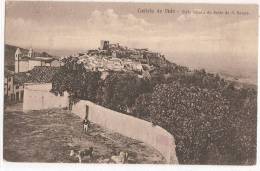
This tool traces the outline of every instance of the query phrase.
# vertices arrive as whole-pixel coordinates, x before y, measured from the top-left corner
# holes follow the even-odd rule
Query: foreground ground
[[[88,157],[84,158],[83,163],[91,163],[89,162],[97,163],[102,162],[113,155],[117,155],[121,151],[129,151],[129,163],[165,163],[164,159],[159,152],[152,148],[147,146],[141,142],[125,137],[119,134],[107,130],[95,124],[92,123],[88,134],[83,134],[81,127],[81,119],[73,114],[65,110],[57,109],[34,111],[24,113],[20,111],[20,105],[14,105],[16,106],[7,107],[4,116],[4,159],[8,161],[23,162],[77,162],[76,159],[69,156],[71,149],[84,149],[93,146],[94,148],[94,160],[90,161]]]

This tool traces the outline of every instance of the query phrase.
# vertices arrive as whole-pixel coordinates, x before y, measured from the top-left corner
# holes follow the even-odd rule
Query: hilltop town
[[[113,44],[106,40],[101,40],[99,49],[90,49],[85,52],[81,52],[73,56],[79,58],[78,63],[83,63],[86,70],[91,71],[133,71],[140,72],[140,73],[144,70],[150,69],[154,66],[162,66],[166,64],[165,56],[157,52],[153,52],[145,48],[129,48],[125,46],[121,46],[118,42]],[[62,59],[70,57],[69,56],[65,57],[60,58]]]
[[[145,48],[131,48],[123,46],[118,43],[111,43],[107,40],[100,40],[100,46],[96,49],[92,49],[72,55],[64,56],[57,58],[58,57],[53,57],[45,52],[43,53],[35,52],[31,47],[29,50],[13,46],[7,45],[8,56],[5,60],[9,62],[5,67],[5,87],[4,85],[5,99],[5,103],[15,103],[23,100],[24,84],[29,83],[51,83],[52,78],[62,65],[63,66],[66,59],[72,58],[76,60],[78,64],[83,64],[85,69],[88,71],[98,71],[106,74],[109,71],[136,72],[140,77],[150,77],[149,72],[153,70],[155,67],[166,66],[167,61],[163,55],[157,52],[153,52]],[[17,48],[11,59],[9,59],[13,48]]]

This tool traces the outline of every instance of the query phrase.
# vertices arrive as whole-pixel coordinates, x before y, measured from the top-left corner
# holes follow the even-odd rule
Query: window
[[[10,76],[8,79],[9,83],[11,80]]]
[[[19,89],[19,85],[16,85],[16,89]]]

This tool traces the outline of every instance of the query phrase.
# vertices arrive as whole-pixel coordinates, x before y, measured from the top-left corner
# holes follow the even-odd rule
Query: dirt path
[[[110,158],[111,155],[117,155],[120,151],[127,150],[129,153],[129,163],[165,163],[164,158],[154,149],[145,145],[141,142],[125,137],[119,134],[107,130],[95,124],[91,124],[88,134],[83,134],[81,130],[81,122],[80,118],[65,110],[56,109],[37,111],[33,111],[26,113],[19,111],[19,107],[16,106],[6,109],[4,116],[4,159],[8,161],[27,162],[77,162],[77,160],[69,156],[70,150],[76,148],[84,149],[93,146],[94,148],[94,160],[91,162],[98,163],[103,158]],[[84,158],[83,162],[86,163],[90,162],[88,158]]]

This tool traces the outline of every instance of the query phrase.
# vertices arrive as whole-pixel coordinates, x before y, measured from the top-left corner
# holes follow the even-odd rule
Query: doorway
[[[89,106],[87,104],[86,106],[85,119],[88,119],[89,115]]]

